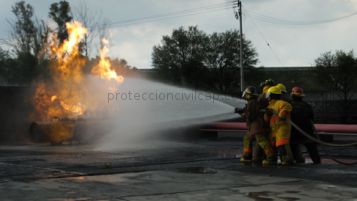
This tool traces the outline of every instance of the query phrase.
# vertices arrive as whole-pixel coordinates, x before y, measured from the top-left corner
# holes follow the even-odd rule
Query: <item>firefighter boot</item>
[[[275,156],[272,156],[268,157],[262,161],[262,166],[272,166],[277,165],[277,157]]]
[[[265,159],[261,161],[261,163],[263,166],[266,165],[274,165],[274,162],[276,162],[276,157],[272,147],[268,140],[263,136],[265,135],[256,135],[256,139],[257,143],[264,153],[264,154],[266,157]]]
[[[278,156],[280,160],[282,166],[287,166],[293,164],[293,160],[292,159],[289,155],[289,151],[286,149],[291,147],[289,146],[288,148],[286,145],[282,145],[282,146],[277,147]]]

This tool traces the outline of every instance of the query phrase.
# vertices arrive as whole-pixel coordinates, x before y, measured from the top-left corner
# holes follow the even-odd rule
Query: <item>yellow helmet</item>
[[[287,93],[287,90],[285,85],[281,83],[277,84],[276,87],[278,87],[281,91],[283,93]]]
[[[267,94],[269,89],[271,86],[267,85],[265,87],[264,85],[262,92],[263,90],[263,94]]]
[[[267,95],[266,93],[266,98],[270,97],[271,94],[281,95],[282,93],[281,89],[279,87],[275,86],[271,87],[268,89]]]

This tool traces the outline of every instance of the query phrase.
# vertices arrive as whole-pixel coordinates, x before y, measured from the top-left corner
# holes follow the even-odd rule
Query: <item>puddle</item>
[[[301,193],[298,191],[284,191],[287,193],[296,194],[297,193]]]
[[[202,167],[189,167],[187,168],[182,168],[178,169],[178,172],[186,173],[199,174],[216,174],[218,171],[214,169],[210,168]]]
[[[124,181],[127,180],[126,178],[119,174],[113,174],[111,175],[104,175],[88,176],[84,176],[74,177],[70,178],[70,180],[78,182],[93,182],[110,183],[119,183]]]
[[[287,201],[296,201],[300,200],[300,198],[288,197],[279,197],[279,198],[284,200]]]
[[[249,197],[257,201],[272,201],[275,199],[271,198],[268,197],[269,193],[270,192],[264,191],[260,191],[262,192],[250,192],[248,193],[248,197]]]
[[[81,198],[70,199],[66,198],[57,198],[49,199],[49,201],[89,201],[94,199],[87,197],[83,197]],[[102,200],[105,201],[107,200]]]
[[[278,197],[279,200],[290,201],[295,201],[300,200],[300,198],[284,196],[277,196],[279,193],[270,192],[266,191],[263,191],[259,192],[249,192],[247,196],[255,200],[256,201],[273,201],[276,199],[272,198],[271,197],[271,196]],[[298,191],[285,191],[288,193],[298,193]]]

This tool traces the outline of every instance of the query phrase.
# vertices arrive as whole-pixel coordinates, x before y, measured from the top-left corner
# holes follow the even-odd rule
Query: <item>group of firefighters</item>
[[[246,120],[248,130],[243,139],[243,153],[241,158],[241,162],[256,162],[266,166],[279,164],[284,165],[290,165],[294,163],[305,163],[305,159],[300,148],[304,144],[314,164],[319,164],[321,162],[316,143],[311,141],[294,127],[292,127],[292,122],[297,126],[304,131],[305,134],[314,135],[314,129],[313,120],[314,116],[312,108],[308,103],[303,100],[304,95],[302,87],[293,87],[289,96],[287,89],[282,83],[275,84],[273,80],[269,79],[261,84],[261,93],[259,94],[255,87],[250,86],[245,89],[242,96],[247,102],[245,109],[237,109],[237,112],[241,114]],[[253,153],[254,140],[256,142]]]

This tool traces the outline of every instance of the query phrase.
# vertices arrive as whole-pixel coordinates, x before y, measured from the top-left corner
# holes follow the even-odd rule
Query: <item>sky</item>
[[[242,0],[243,8],[243,31],[247,39],[251,40],[258,54],[259,62],[257,66],[275,67],[282,66],[314,66],[314,60],[324,52],[340,50],[348,51],[357,48],[357,0]],[[160,44],[162,36],[171,34],[173,30],[181,26],[196,26],[207,33],[222,32],[239,28],[239,22],[234,18],[233,0],[99,0],[68,0],[74,12],[85,3],[88,8],[88,12],[108,25],[108,35],[110,43],[110,56],[127,60],[129,65],[141,68],[152,68],[151,56],[153,46]],[[10,27],[7,21],[15,18],[10,9],[15,4],[16,0],[0,0],[0,39],[9,38]],[[48,21],[48,12],[51,3],[59,1],[49,0],[27,0],[26,2],[32,5],[38,18]],[[154,19],[149,17],[159,15],[163,17]],[[93,55],[98,51],[92,51]]]

